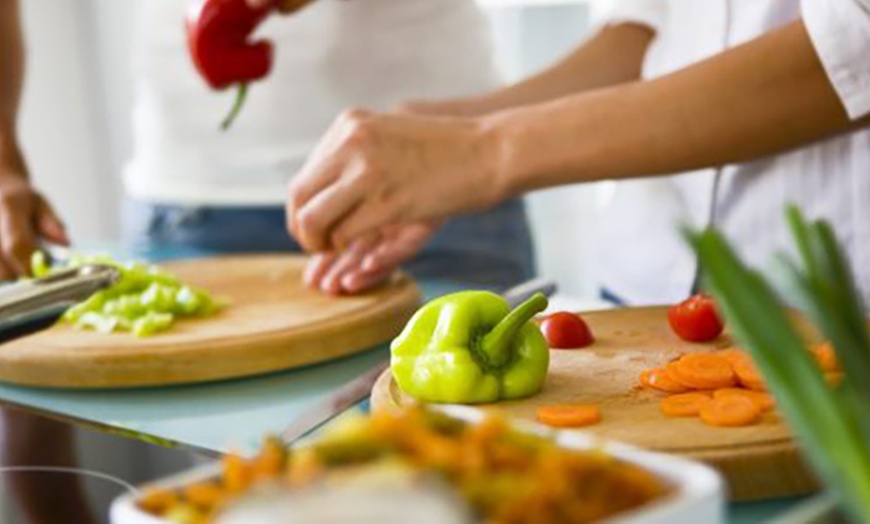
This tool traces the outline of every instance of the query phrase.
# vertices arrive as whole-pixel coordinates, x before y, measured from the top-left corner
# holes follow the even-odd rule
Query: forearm
[[[572,53],[551,67],[523,81],[487,94],[448,101],[436,105],[442,110],[436,112],[467,116],[482,115],[505,109],[539,103],[607,86],[638,80],[646,51],[654,36],[653,30],[637,24],[621,24],[605,27]]]
[[[484,120],[496,140],[499,152],[497,162],[504,187],[511,194],[571,182],[659,175],[753,159],[793,148],[858,125],[850,122],[817,57],[803,23],[797,22],[698,64],[656,80],[605,89],[551,103],[499,113]]]
[[[17,149],[16,122],[22,88],[24,72],[24,48],[20,20],[19,4],[17,0],[0,0],[0,157],[7,165],[19,163],[20,159]]]

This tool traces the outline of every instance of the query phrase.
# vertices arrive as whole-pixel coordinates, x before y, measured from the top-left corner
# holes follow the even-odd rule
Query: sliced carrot
[[[828,342],[824,342],[811,347],[811,353],[822,370],[826,372],[834,372],[841,371],[841,368],[836,356],[833,346]]]
[[[775,398],[770,394],[765,392],[739,388],[724,388],[713,391],[713,398],[717,398],[729,396],[742,396],[748,398],[754,402],[764,411],[772,410],[775,406]]]
[[[702,392],[690,392],[692,393],[675,394],[662,399],[660,406],[662,412],[666,415],[673,417],[693,417],[698,416],[701,408],[712,400],[709,394]]]
[[[673,379],[665,368],[656,368],[649,371],[647,379],[649,386],[658,390],[670,393],[684,393],[691,389]]]
[[[725,427],[733,427],[750,425],[758,421],[761,416],[762,412],[761,408],[753,401],[747,397],[734,395],[727,395],[716,398],[700,408],[700,419],[709,425]]]
[[[747,388],[758,391],[766,391],[767,388],[760,374],[751,359],[748,358],[734,365],[733,369],[741,385]]]
[[[537,419],[541,422],[549,426],[558,427],[580,427],[592,425],[600,422],[601,416],[599,408],[593,405],[588,405],[574,404],[572,405],[562,405],[542,406],[537,409]]]
[[[710,353],[697,353],[684,356],[678,360],[667,365],[666,370],[673,379],[689,388],[707,390],[730,387],[736,384],[737,380],[731,363],[723,357]]]
[[[732,366],[736,365],[739,362],[747,360],[751,360],[748,353],[746,351],[735,348],[731,347],[733,348],[728,348],[715,352],[715,355],[719,356],[725,359],[732,364]]]
[[[639,382],[642,387],[647,388],[651,388],[652,386],[650,383],[650,376],[653,370],[654,369],[645,369],[640,372],[639,378]]]

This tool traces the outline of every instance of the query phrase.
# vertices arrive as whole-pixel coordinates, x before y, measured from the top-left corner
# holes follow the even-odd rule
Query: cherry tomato
[[[568,312],[557,312],[546,317],[541,324],[541,328],[546,339],[551,348],[562,349],[572,349],[585,347],[593,343],[594,339],[588,326],[579,315]]]
[[[697,294],[678,304],[671,306],[668,313],[669,324],[674,332],[682,339],[693,342],[701,342],[713,340],[722,333],[724,326],[717,312],[714,301],[711,297],[701,294]]]

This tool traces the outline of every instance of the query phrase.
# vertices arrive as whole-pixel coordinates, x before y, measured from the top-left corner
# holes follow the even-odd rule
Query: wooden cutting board
[[[61,322],[47,330],[0,345],[0,380],[23,385],[74,388],[109,388],[187,383],[246,376],[314,364],[366,350],[395,336],[419,304],[420,294],[416,284],[407,276],[397,275],[386,285],[363,295],[343,297],[330,297],[305,287],[300,280],[306,258],[292,255],[253,255],[202,259],[169,263],[164,267],[186,282],[207,289],[215,296],[228,301],[227,307],[211,318],[179,321],[171,331],[146,338],[138,338],[126,333],[104,334],[78,330]]]
[[[681,455],[700,460],[717,468],[727,478],[732,501],[747,501],[809,493],[817,489],[817,484],[804,464],[789,432],[777,414],[768,412],[759,424],[740,428],[717,428],[706,425],[696,418],[670,418],[661,414],[659,404],[663,394],[638,388],[638,376],[643,369],[660,366],[683,354],[732,346],[728,333],[708,344],[693,344],[681,340],[669,329],[666,307],[616,309],[583,314],[597,340],[594,345],[582,350],[552,350],[549,374],[542,393],[527,399],[488,405],[481,407],[523,419],[534,420],[536,408],[543,405],[585,403],[598,405],[602,411],[603,422],[583,429],[588,433],[654,450]],[[372,409],[379,410],[403,406],[413,402],[394,382],[388,370],[373,387]],[[796,319],[808,340],[815,338],[803,321]]]

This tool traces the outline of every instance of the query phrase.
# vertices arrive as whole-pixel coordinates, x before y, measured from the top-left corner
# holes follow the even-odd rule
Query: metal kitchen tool
[[[100,264],[89,264],[79,267],[61,271],[40,279],[25,280],[0,287],[0,334],[27,324],[50,320],[58,317],[69,307],[87,298],[94,293],[115,284],[121,276],[115,268]]]
[[[391,365],[388,358],[375,365],[358,377],[346,383],[323,399],[304,411],[288,426],[281,432],[280,437],[286,445],[290,445],[314,431],[343,412],[359,403],[370,395],[372,388],[379,377]],[[507,290],[501,294],[508,302],[512,309],[535,293],[540,292],[548,296],[554,294],[557,289],[556,283],[545,279],[532,279]]]

